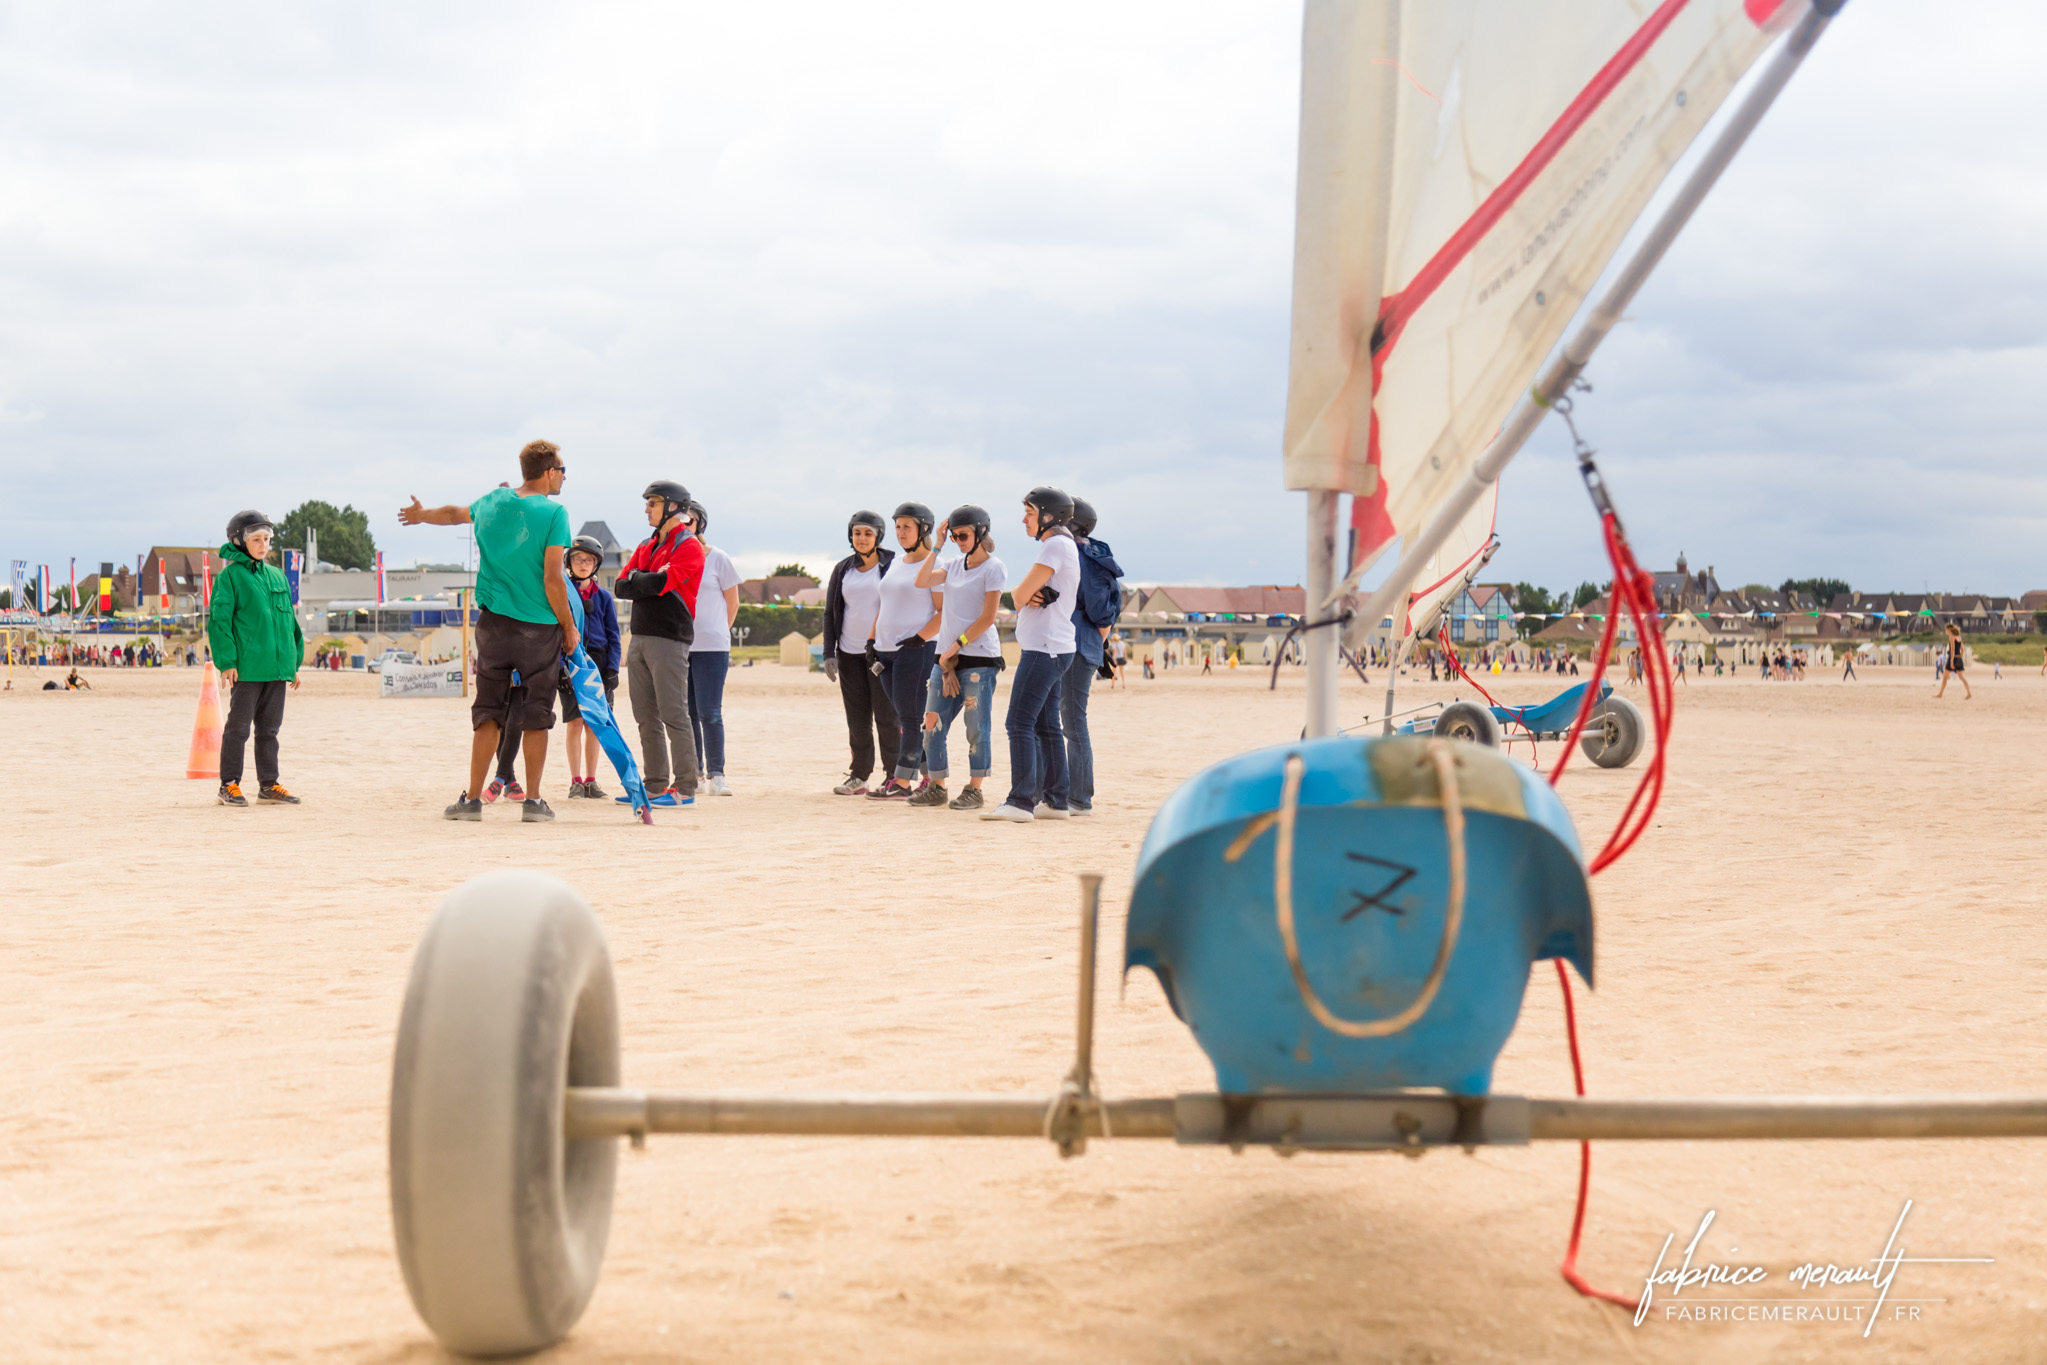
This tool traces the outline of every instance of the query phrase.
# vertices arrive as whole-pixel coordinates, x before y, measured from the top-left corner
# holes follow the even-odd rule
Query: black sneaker
[[[984,798],[980,788],[970,786],[966,788],[949,803],[949,809],[958,810],[978,810],[984,807]]]
[[[923,807],[934,807],[947,805],[948,795],[944,783],[933,780],[906,799],[906,804],[910,806]]]
[[[571,782],[567,792],[567,799],[581,799],[584,795],[583,783],[580,779],[576,779]]]
[[[444,818],[451,821],[468,821],[481,822],[482,802],[478,799],[469,797],[466,792],[460,795],[455,803],[445,808]]]
[[[555,818],[555,813],[544,799],[528,798],[523,801],[521,822],[552,822]]]
[[[223,783],[219,789],[217,797],[218,804],[241,807],[247,807],[248,801],[242,794],[239,783]]]
[[[258,800],[264,802],[299,804],[301,800],[277,783],[259,788]]]
[[[606,800],[610,799],[607,792],[600,788],[594,779],[590,779],[583,782],[585,799],[600,800]]]

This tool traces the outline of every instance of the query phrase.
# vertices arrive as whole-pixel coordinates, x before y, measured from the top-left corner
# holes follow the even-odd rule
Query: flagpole
[[[1457,490],[1420,533],[1350,625],[1350,634],[1358,632],[1362,623],[1376,623],[1408,591],[1421,566],[1432,557],[1515,456],[1558,399],[1568,392],[1633,298],[1781,92],[1845,0],[1814,0],[1814,4],[1772,57],[1758,79],[1584,323],[1557,354]],[[1345,583],[1322,602],[1324,612],[1355,584]]]

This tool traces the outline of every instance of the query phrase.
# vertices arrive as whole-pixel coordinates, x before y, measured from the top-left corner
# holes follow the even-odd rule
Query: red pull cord
[[[1593,673],[1559,761],[1548,777],[1554,788],[1595,707],[1623,608],[1635,624],[1641,644],[1656,751],[1603,849],[1590,863],[1589,874],[1599,874],[1628,851],[1650,823],[1662,793],[1675,687],[1655,612],[1653,579],[1640,569],[1611,510],[1602,514],[1603,534],[1613,572],[1613,594]],[[1638,1301],[1625,1295],[1596,1288],[1577,1270],[1589,1195],[1590,1143],[1581,1141],[1578,1190],[1570,1239],[1559,1271],[1579,1294],[1636,1310]],[[1576,1095],[1586,1094],[1572,988],[1562,959],[1554,961],[1563,1001]]]

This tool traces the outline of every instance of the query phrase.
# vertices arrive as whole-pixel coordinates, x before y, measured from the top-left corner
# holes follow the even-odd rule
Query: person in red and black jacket
[[[616,582],[615,597],[631,602],[626,686],[641,739],[643,775],[652,804],[659,806],[693,805],[698,773],[688,703],[689,650],[693,640],[693,615],[706,555],[687,523],[690,492],[676,481],[653,482],[644,491],[647,519],[655,533],[635,549]]]

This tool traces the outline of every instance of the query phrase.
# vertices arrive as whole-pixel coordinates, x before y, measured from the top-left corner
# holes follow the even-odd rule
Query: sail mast
[[[1295,280],[1295,338],[1285,452],[1289,486],[1307,491],[1305,594],[1306,738],[1335,734],[1343,629],[1329,622],[1341,594],[1335,591],[1341,494],[1375,492],[1377,473],[1365,460],[1364,430],[1370,424],[1372,400],[1370,352],[1376,305],[1384,290],[1384,246],[1391,209],[1397,128],[1397,92],[1388,63],[1398,63],[1402,0],[1308,0],[1304,8]],[[1353,305],[1329,308],[1334,298]]]
[[[1740,105],[1580,329],[1561,348],[1530,393],[1520,401],[1495,440],[1474,465],[1462,485],[1438,509],[1352,623],[1348,634],[1360,638],[1366,623],[1377,623],[1409,590],[1421,566],[1430,559],[1516,455],[1555,401],[1567,392],[1643,284],[1846,0],[1816,0],[1780,47]],[[1338,585],[1318,609],[1326,612],[1356,585],[1352,580]],[[1310,611],[1319,607],[1311,595]]]

